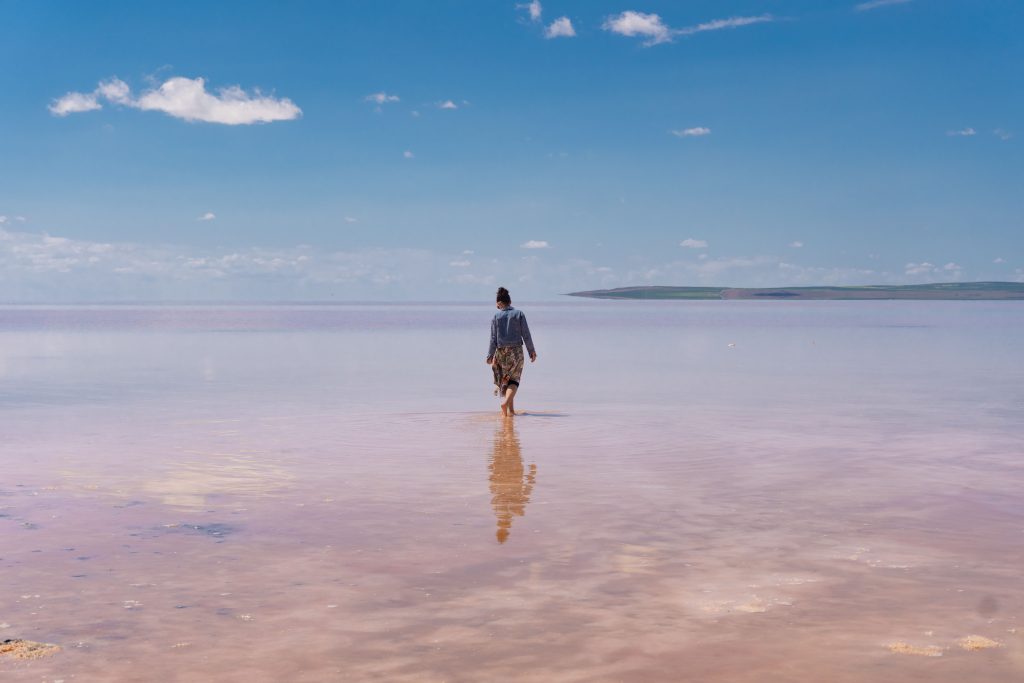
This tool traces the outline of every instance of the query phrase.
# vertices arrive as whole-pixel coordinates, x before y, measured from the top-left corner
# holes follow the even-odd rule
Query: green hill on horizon
[[[767,300],[895,300],[1024,300],[1024,283],[1012,282],[963,282],[959,283],[934,283],[914,285],[817,286],[762,288],[642,286],[572,292],[568,296],[604,299],[675,300],[724,300],[728,299]]]

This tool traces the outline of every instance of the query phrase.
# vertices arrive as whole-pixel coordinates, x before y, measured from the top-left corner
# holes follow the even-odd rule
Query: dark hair
[[[499,287],[497,291],[496,302],[505,304],[506,305],[511,305],[511,299],[509,293],[507,289],[503,287]]]

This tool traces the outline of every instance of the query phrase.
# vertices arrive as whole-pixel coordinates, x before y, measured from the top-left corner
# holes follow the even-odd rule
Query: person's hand
[[[537,356],[536,352],[530,354],[530,358],[531,362],[535,362],[537,358]]]
[[[493,362],[493,357],[489,357],[485,359],[485,363],[489,365],[491,365]]]

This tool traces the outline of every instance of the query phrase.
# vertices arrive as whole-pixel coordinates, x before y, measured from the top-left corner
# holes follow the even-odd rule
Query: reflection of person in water
[[[519,440],[512,420],[503,420],[495,433],[493,455],[489,464],[490,478],[491,503],[497,519],[497,527],[496,537],[499,543],[504,543],[510,534],[514,516],[523,516],[536,478],[536,465],[531,464],[528,471],[525,470],[521,454]]]

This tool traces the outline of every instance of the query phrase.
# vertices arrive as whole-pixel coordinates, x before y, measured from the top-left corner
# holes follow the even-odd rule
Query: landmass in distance
[[[763,288],[643,286],[573,292],[569,296],[605,299],[683,300],[759,299],[772,300],[893,300],[1024,300],[1024,283],[1008,282],[963,282],[894,286],[876,285],[860,286],[822,286]]]

